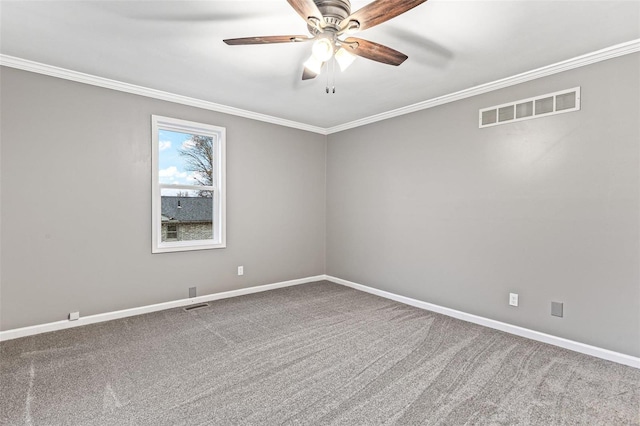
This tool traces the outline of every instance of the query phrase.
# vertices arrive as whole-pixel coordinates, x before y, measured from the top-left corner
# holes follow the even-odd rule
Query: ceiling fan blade
[[[313,26],[318,26],[323,20],[323,16],[322,14],[313,0],[287,0],[288,2],[305,21]],[[310,18],[312,18],[310,23]]]
[[[397,66],[404,62],[409,56],[386,46],[359,38],[349,37],[342,46],[344,48],[351,53],[368,59],[387,64]]]
[[[226,44],[231,45],[241,45],[264,44],[280,43],[301,42],[312,40],[313,39],[305,35],[284,35],[282,36],[270,36],[248,37],[243,38],[227,39],[223,40]]]
[[[412,9],[428,0],[376,0],[353,13],[343,21],[341,26],[343,30],[350,27],[350,23],[353,21],[359,22],[359,26],[355,27],[359,30],[367,29],[391,19]]]

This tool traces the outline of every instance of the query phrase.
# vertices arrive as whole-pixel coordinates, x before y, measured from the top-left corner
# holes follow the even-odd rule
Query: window
[[[152,253],[220,248],[226,247],[225,215],[225,128],[153,115],[152,120],[152,159],[153,165],[152,180]]]
[[[176,241],[178,238],[177,224],[167,224],[166,227],[167,227],[166,234],[166,240],[163,239],[163,241]]]

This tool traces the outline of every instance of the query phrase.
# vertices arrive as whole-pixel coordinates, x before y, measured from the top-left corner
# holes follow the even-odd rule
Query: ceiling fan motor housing
[[[325,22],[323,26],[325,30],[334,33],[338,31],[340,23],[351,14],[351,5],[349,0],[313,0],[322,14]],[[320,31],[313,27],[309,26],[309,31],[316,36]]]

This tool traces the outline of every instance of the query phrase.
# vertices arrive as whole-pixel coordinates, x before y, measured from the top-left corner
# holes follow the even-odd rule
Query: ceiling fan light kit
[[[303,80],[314,78],[320,73],[324,62],[318,60],[313,54],[309,58],[304,64],[305,71],[309,71],[307,79],[303,74]]]
[[[329,60],[334,54],[335,47],[335,43],[328,37],[324,36],[316,39],[312,47],[312,54],[317,60],[321,62],[325,62]]]
[[[400,52],[380,44],[354,37],[350,35],[387,21],[425,2],[427,0],[375,0],[352,14],[350,0],[287,0],[296,12],[305,20],[310,36],[301,35],[249,37],[223,40],[227,45],[242,45],[313,41],[311,57],[305,62],[302,76],[303,80],[313,79],[320,74],[325,63],[335,59],[341,71],[345,71],[358,56],[381,63],[397,66],[409,58]]]
[[[350,53],[344,48],[339,48],[334,56],[340,68],[343,72],[356,60],[356,56]]]

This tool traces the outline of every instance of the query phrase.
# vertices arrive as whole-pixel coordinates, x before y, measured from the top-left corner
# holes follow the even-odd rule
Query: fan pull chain
[[[326,86],[326,93],[329,94],[329,83],[330,67],[330,63],[331,62],[327,63],[327,69]]]
[[[327,74],[326,93],[329,94],[330,92],[330,80],[331,82],[331,93],[335,94],[336,90],[335,89],[335,58],[332,58],[331,62],[327,64]]]
[[[336,65],[336,61],[335,56],[332,61],[332,93],[336,94],[335,93],[335,75]]]

